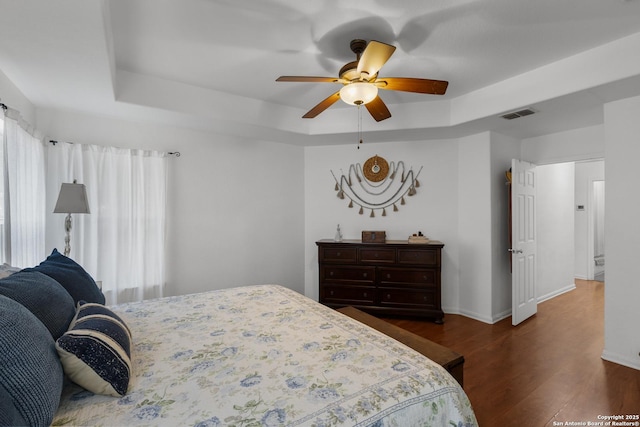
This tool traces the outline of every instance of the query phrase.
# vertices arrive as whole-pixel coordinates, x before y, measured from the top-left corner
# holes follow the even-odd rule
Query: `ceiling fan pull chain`
[[[363,141],[362,138],[362,115],[361,104],[357,105],[358,113],[358,134],[359,144],[356,149],[360,149],[360,145],[361,145]]]

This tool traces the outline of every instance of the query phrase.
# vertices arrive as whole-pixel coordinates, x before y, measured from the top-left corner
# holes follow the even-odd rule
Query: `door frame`
[[[605,187],[605,200],[606,198],[606,183],[605,179],[597,179],[593,178],[589,180],[588,199],[588,212],[587,237],[588,241],[587,248],[587,280],[595,280],[595,229],[596,213],[595,198],[595,188],[594,184],[597,182],[603,182]]]

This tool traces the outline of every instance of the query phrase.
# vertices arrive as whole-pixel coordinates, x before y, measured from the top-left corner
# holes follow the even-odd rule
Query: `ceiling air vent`
[[[501,117],[507,120],[512,120],[517,118],[535,114],[537,111],[531,108],[528,108],[521,110],[504,114]]]

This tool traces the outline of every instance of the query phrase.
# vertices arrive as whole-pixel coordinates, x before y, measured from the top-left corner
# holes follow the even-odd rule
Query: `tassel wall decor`
[[[349,198],[348,208],[352,208],[355,204],[359,206],[359,215],[363,214],[365,208],[371,210],[369,217],[375,217],[375,210],[381,210],[381,216],[386,216],[386,208],[391,206],[394,213],[399,211],[397,204],[405,205],[405,196],[412,196],[418,193],[416,188],[420,187],[418,176],[422,170],[421,166],[416,174],[411,167],[407,170],[403,161],[387,163],[385,159],[376,155],[368,160],[362,165],[358,163],[350,165],[346,174],[341,170],[339,177],[332,171],[338,198],[342,199]]]

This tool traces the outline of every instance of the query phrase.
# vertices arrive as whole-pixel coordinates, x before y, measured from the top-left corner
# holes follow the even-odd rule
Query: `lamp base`
[[[70,245],[70,235],[72,224],[71,215],[70,213],[66,215],[65,222],[65,232],[66,230],[65,243],[64,256],[68,257],[70,253],[71,248]]]

